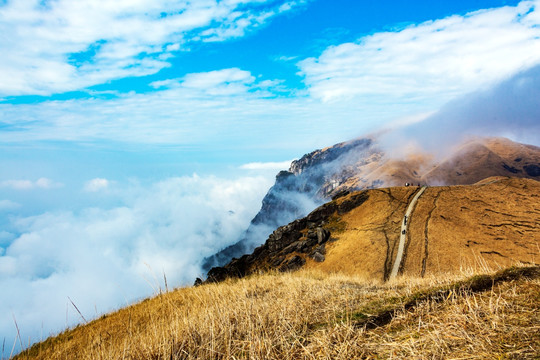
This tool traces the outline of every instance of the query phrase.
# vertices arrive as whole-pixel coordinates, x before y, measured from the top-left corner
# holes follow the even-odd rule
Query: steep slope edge
[[[213,266],[224,265],[233,258],[251,252],[264,241],[273,230],[294,220],[305,216],[316,207],[327,201],[337,186],[353,174],[346,164],[376,161],[381,155],[380,151],[375,148],[371,139],[357,139],[345,142],[320,150],[316,150],[292,162],[288,171],[282,171],[277,174],[274,186],[270,188],[263,200],[261,209],[253,219],[243,237],[237,243],[225,248],[216,254],[206,259],[202,268],[207,271]]]

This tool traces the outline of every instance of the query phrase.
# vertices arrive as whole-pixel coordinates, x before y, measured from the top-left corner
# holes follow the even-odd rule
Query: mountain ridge
[[[14,359],[119,358],[141,359],[306,358],[465,358],[473,351],[477,358],[537,358],[540,341],[537,329],[540,313],[538,294],[540,290],[540,181],[536,180],[537,147],[509,147],[502,142],[502,150],[475,145],[476,164],[488,165],[478,177],[491,173],[513,174],[518,177],[492,176],[468,185],[449,185],[423,186],[390,186],[356,190],[339,179],[353,179],[356,169],[367,166],[381,174],[390,169],[394,171],[393,181],[403,182],[405,176],[422,174],[406,168],[408,161],[398,160],[391,164],[368,143],[356,143],[367,158],[354,159],[356,146],[340,147],[328,168],[335,170],[325,177],[308,171],[324,165],[323,160],[314,166],[307,158],[297,164],[296,174],[290,171],[280,172],[274,199],[268,198],[266,212],[280,207],[279,200],[297,201],[296,194],[312,196],[322,189],[332,198],[306,215],[273,230],[263,245],[221,267],[211,268],[206,284],[172,290],[161,288],[156,296],[87,322],[79,311],[85,323],[25,349],[19,334],[22,350]],[[476,175],[463,170],[476,168],[465,161],[460,169],[464,171],[459,179],[474,179]],[[405,238],[403,257],[398,260],[397,250],[403,234]],[[309,153],[322,159],[330,148]],[[414,164],[425,164],[426,158],[415,156]],[[390,271],[398,263],[398,276],[391,278]]]
[[[540,148],[533,145],[521,144],[505,138],[472,138],[451,149],[447,156],[439,159],[425,152],[405,152],[398,157],[387,155],[375,138],[365,138],[339,143],[333,146],[311,152],[292,162],[288,171],[280,171],[276,177],[276,181],[263,200],[261,208],[240,240],[206,259],[203,268],[207,272],[213,267],[226,265],[230,260],[250,253],[267,239],[273,230],[294,220],[305,216],[315,208],[337,195],[367,189],[401,186],[405,184],[456,185],[473,184],[491,176],[508,176],[540,179]]]
[[[497,267],[523,263],[536,264],[539,253],[540,233],[540,182],[532,179],[501,177],[492,177],[473,185],[463,185],[428,187],[419,199],[411,216],[404,221],[408,223],[404,256],[398,273],[423,277],[430,273],[458,271],[461,267],[476,266]],[[292,271],[305,267],[330,272],[338,272],[386,280],[395,261],[405,210],[420,188],[410,186],[363,190],[340,197],[317,208],[307,216],[276,229],[265,242],[251,253],[234,259],[225,266],[212,268],[208,273],[208,282],[218,282],[230,277],[242,277],[263,271]]]

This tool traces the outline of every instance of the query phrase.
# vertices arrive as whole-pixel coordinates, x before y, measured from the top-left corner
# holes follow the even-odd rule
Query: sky
[[[201,274],[200,260],[237,240],[257,210],[276,173],[307,152],[373,132],[437,118],[446,124],[459,124],[461,134],[475,125],[479,134],[504,135],[519,141],[536,141],[524,127],[538,126],[536,99],[526,94],[538,94],[540,55],[540,1],[270,0],[129,0],[110,1],[100,0],[0,0],[0,289],[0,335],[14,351],[82,321],[71,303],[72,299],[87,319],[153,294],[168,285],[172,287],[190,284]],[[18,340],[15,322],[22,336]]]

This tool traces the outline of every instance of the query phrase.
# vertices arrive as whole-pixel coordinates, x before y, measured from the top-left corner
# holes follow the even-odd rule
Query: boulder
[[[327,230],[321,227],[318,227],[316,230],[317,243],[320,244],[324,243],[325,242],[329,239],[330,235],[330,232]]]
[[[285,272],[297,270],[305,264],[305,259],[297,255],[293,257],[279,268],[280,273],[281,272]]]
[[[319,252],[317,251],[315,251],[315,252],[311,254],[311,258],[317,262],[323,262],[325,260],[325,256]]]

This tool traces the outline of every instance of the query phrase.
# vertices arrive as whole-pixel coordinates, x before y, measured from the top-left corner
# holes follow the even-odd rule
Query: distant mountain
[[[273,230],[294,220],[305,216],[319,205],[338,195],[361,190],[405,185],[406,183],[416,185],[458,185],[473,184],[490,176],[509,176],[523,178],[540,179],[540,147],[522,144],[503,138],[478,138],[464,143],[451,150],[447,156],[441,159],[426,153],[405,154],[398,157],[387,154],[374,139],[358,139],[311,152],[291,164],[289,171],[282,171],[276,177],[276,181],[263,200],[261,209],[252,221],[243,238],[236,243],[206,259],[204,266],[205,270],[226,264],[232,259],[251,252],[264,241]]]
[[[540,179],[540,148],[535,146],[517,143],[504,138],[487,138],[467,142],[460,147],[448,158],[437,164],[433,165],[431,169],[422,175],[422,181],[428,183],[457,184],[471,184],[490,176],[510,176],[514,177]]]

